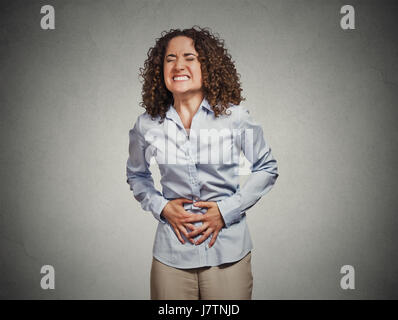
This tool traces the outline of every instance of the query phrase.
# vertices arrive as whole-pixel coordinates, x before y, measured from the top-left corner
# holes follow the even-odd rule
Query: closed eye
[[[194,58],[189,58],[185,60],[189,61],[193,61],[196,59]],[[172,62],[177,60],[166,60],[166,62]]]

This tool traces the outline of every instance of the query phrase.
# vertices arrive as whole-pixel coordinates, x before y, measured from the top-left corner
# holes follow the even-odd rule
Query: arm
[[[134,197],[137,201],[139,201],[143,210],[152,212],[153,216],[159,221],[163,223],[167,223],[161,215],[163,209],[169,201],[158,191],[155,188],[153,179],[149,167],[150,165],[145,156],[146,142],[141,133],[139,125],[139,118],[134,126],[134,128],[129,131],[129,156],[126,167],[127,182],[130,186],[130,190],[133,191]]]
[[[251,174],[243,187],[238,189],[233,195],[229,197],[217,202],[218,207],[223,218],[227,228],[234,223],[238,222],[242,217],[244,212],[256,204],[261,197],[270,191],[279,175],[277,167],[277,163],[271,153],[271,149],[264,139],[262,127],[253,120],[246,108],[242,107],[242,112],[239,113],[240,118],[239,133],[241,149],[245,156],[251,164]]]

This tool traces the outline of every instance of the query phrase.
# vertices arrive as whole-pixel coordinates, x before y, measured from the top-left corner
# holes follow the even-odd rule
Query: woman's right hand
[[[169,223],[172,227],[180,242],[184,244],[185,242],[181,235],[182,233],[188,241],[189,240],[192,244],[195,241],[189,237],[188,234],[187,229],[194,230],[195,226],[190,223],[185,223],[181,221],[188,218],[193,215],[185,210],[183,204],[186,203],[191,203],[194,201],[184,198],[178,198],[169,201],[163,209],[161,214]]]

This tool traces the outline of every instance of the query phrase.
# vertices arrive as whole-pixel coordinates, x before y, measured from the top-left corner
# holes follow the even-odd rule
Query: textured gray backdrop
[[[43,299],[148,299],[151,254],[156,222],[150,213],[142,211],[125,181],[125,166],[128,155],[128,132],[143,109],[139,107],[141,88],[137,73],[162,30],[190,27],[195,24],[209,27],[224,39],[240,73],[247,105],[253,115],[263,126],[265,135],[279,164],[280,176],[273,190],[259,201],[248,213],[248,221],[255,247],[253,251],[254,299],[365,299],[398,298],[397,140],[398,57],[396,32],[398,6],[392,1],[197,1],[2,1],[0,22],[1,60],[0,133],[1,139],[0,298]],[[356,8],[356,30],[340,29],[340,6],[351,3]],[[40,30],[40,7],[46,4],[55,6],[56,30]],[[340,285],[340,267],[348,264],[355,267],[355,290],[341,290]],[[55,267],[55,290],[42,290],[40,268],[47,263]],[[154,168],[154,176],[158,187],[159,172]]]

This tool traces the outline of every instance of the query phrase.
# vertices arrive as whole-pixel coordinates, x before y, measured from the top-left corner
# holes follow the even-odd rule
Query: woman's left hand
[[[203,207],[208,208],[207,212],[203,214],[197,214],[193,217],[188,218],[183,221],[187,223],[193,222],[197,222],[201,221],[203,224],[199,227],[192,231],[188,233],[189,237],[191,238],[203,233],[203,235],[194,245],[199,245],[204,241],[212,234],[213,234],[212,238],[209,244],[209,249],[214,244],[218,235],[220,231],[225,225],[225,224],[216,202],[208,201],[210,202],[203,201],[193,202],[193,206],[199,207]]]

